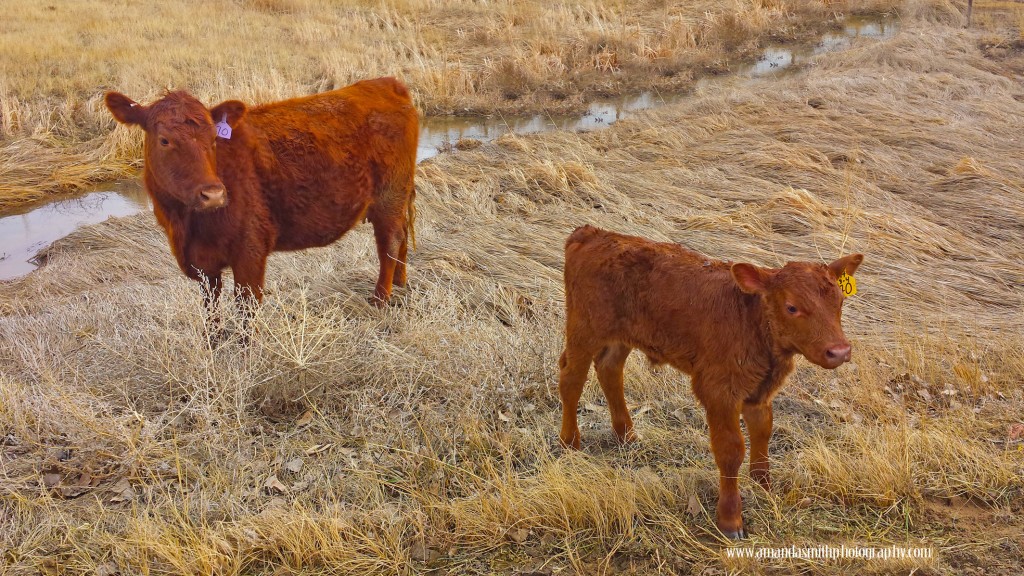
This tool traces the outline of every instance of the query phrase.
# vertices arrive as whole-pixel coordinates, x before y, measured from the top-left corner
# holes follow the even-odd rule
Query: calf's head
[[[227,101],[209,110],[187,92],[169,92],[149,106],[144,106],[117,92],[107,92],[105,102],[115,119],[124,124],[140,126],[145,132],[144,159],[147,176],[157,186],[153,193],[163,195],[162,200],[179,202],[188,209],[200,211],[211,210],[225,206],[228,200],[226,188],[216,173],[216,145],[218,137],[214,122],[223,120],[234,129],[246,111],[245,105],[237,101]]]
[[[862,254],[855,254],[843,257],[827,265],[803,262],[790,262],[780,269],[767,269],[744,263],[733,264],[731,269],[734,280],[743,292],[760,295],[765,308],[765,313],[772,338],[785,349],[797,351],[814,363],[825,368],[833,369],[850,360],[852,349],[841,328],[841,315],[844,296],[837,282],[838,278],[845,273],[852,275],[864,259]]]

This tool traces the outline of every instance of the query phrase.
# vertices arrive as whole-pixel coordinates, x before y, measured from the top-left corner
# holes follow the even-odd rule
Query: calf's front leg
[[[750,474],[752,479],[757,482],[766,490],[770,490],[769,440],[772,434],[773,424],[773,414],[772,405],[770,401],[759,404],[751,404],[745,403],[743,407],[743,416],[749,434],[751,455],[750,462]]]
[[[710,433],[711,446],[720,475],[719,501],[716,510],[716,522],[719,529],[724,535],[732,539],[746,538],[743,526],[741,498],[738,487],[739,470],[744,458],[745,447],[739,421],[740,406],[724,403],[707,403],[705,407]]]

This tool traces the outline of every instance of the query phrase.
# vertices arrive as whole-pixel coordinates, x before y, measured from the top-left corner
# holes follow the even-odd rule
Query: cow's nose
[[[224,205],[226,200],[226,189],[221,185],[215,185],[204,188],[200,192],[200,203],[203,209],[211,209],[220,207]]]
[[[830,362],[836,362],[837,364],[851,360],[852,345],[845,343],[840,345],[829,347],[826,351],[826,356]]]

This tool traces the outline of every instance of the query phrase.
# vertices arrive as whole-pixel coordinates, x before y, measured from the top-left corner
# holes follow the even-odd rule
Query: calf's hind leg
[[[632,349],[622,344],[612,344],[604,348],[598,355],[594,362],[598,378],[608,403],[613,429],[620,443],[627,443],[637,439],[633,429],[633,424],[624,397],[624,365]]]

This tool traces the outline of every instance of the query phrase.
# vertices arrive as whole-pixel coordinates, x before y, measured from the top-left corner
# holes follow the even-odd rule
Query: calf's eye
[[[159,141],[162,146],[168,146],[169,144],[169,140],[165,138],[160,138]]]
[[[790,314],[795,315],[798,311],[797,307],[792,305],[787,305],[787,312]]]

